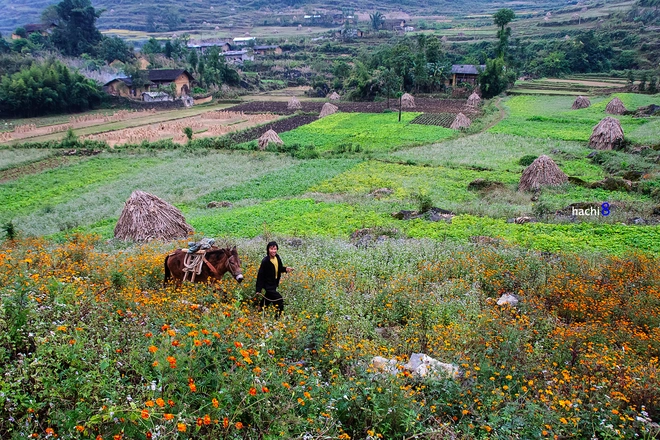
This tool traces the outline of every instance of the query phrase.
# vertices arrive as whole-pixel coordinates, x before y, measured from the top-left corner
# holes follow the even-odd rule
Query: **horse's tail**
[[[169,255],[165,257],[164,264],[164,275],[163,286],[166,286],[168,280],[170,279],[171,275],[168,265],[168,260],[170,256],[171,255]]]

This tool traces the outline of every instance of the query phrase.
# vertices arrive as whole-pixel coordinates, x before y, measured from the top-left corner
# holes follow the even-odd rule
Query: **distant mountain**
[[[367,0],[357,4],[352,1],[339,0],[330,6],[312,0],[248,0],[244,1],[200,0],[189,0],[185,2],[170,0],[151,1],[137,0],[92,0],[94,7],[105,10],[98,22],[100,30],[119,29],[153,32],[185,31],[195,29],[241,29],[264,24],[306,24],[304,15],[339,14],[343,11],[348,14],[359,13],[366,17],[371,13],[378,11],[384,14],[407,14],[416,16],[431,15],[458,15],[491,13],[500,8],[507,7],[523,13],[552,10],[576,3],[578,1],[523,0],[519,1],[489,0]],[[0,8],[5,12],[0,15],[0,31],[6,34],[25,24],[39,22],[41,13],[48,5],[57,4],[57,0],[0,0]]]

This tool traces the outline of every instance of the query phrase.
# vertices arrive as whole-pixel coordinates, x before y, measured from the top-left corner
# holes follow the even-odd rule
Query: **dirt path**
[[[498,98],[496,102],[495,103],[496,108],[499,110],[497,118],[481,130],[481,133],[486,131],[493,127],[494,126],[502,120],[503,120],[506,115],[504,108],[501,105],[501,99],[503,98]]]

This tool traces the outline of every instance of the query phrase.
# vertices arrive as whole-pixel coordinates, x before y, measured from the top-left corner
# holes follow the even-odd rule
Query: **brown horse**
[[[232,248],[221,248],[213,247],[205,253],[200,274],[195,276],[194,282],[206,282],[213,279],[220,280],[226,272],[230,272],[234,278],[238,283],[242,282],[243,278],[240,259],[235,246]],[[165,257],[164,266],[164,285],[172,278],[180,285],[184,278],[184,260],[187,252],[178,249]]]

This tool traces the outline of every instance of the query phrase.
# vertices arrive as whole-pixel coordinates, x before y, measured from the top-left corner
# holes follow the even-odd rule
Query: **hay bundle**
[[[337,101],[340,100],[340,96],[337,92],[333,92],[329,97],[329,99],[333,101]]]
[[[325,103],[322,108],[319,117],[319,119],[337,112],[338,111],[338,107],[334,105],[329,103]]]
[[[620,123],[617,119],[610,117],[604,117],[594,128],[589,141],[589,146],[598,150],[611,150],[619,145],[624,139],[624,134]]]
[[[299,110],[303,109],[302,108],[300,101],[294,96],[292,96],[289,100],[287,106],[288,109]]]
[[[627,110],[624,105],[622,101],[617,97],[615,97],[607,104],[606,109],[606,113],[611,114],[615,114],[620,115],[626,112]]]
[[[264,150],[268,145],[271,142],[281,145],[283,144],[283,142],[276,132],[270,129],[264,133],[258,140],[258,145],[260,150]]]
[[[590,106],[590,100],[586,97],[582,96],[578,96],[575,100],[572,106],[572,109],[579,109],[586,108]]]
[[[401,96],[401,107],[404,108],[415,108],[415,104],[413,96],[407,93],[406,93]]]
[[[462,113],[458,113],[451,125],[450,128],[456,130],[469,127],[471,124],[471,120]]]
[[[136,189],[126,202],[114,231],[115,238],[126,241],[146,242],[156,239],[168,241],[187,237],[194,229],[187,224],[183,215],[177,208],[158,197]]]
[[[481,99],[479,95],[475,92],[474,92],[468,97],[467,104],[469,106],[474,107],[478,107],[481,103]]]
[[[555,186],[568,182],[568,178],[566,174],[562,172],[552,159],[545,155],[541,155],[524,170],[519,182],[519,190],[524,191],[535,190],[545,185],[551,185]]]

